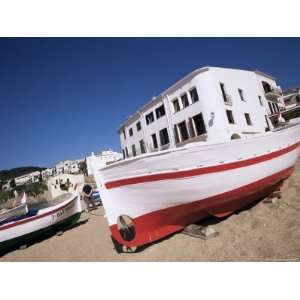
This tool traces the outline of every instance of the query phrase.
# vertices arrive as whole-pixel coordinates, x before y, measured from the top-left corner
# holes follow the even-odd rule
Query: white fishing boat
[[[153,242],[180,230],[185,226],[208,216],[224,217],[256,200],[268,195],[280,187],[284,180],[292,174],[296,161],[299,155],[300,137],[300,124],[294,124],[281,129],[257,135],[251,138],[235,140],[222,143],[211,143],[199,142],[188,144],[183,147],[142,155],[119,162],[101,169],[95,167],[94,172],[101,194],[102,201],[113,239],[116,244],[132,248]]]
[[[80,217],[82,210],[79,194],[74,194],[68,199],[57,205],[41,209],[29,210],[27,214],[19,217],[9,222],[0,225],[0,251],[4,250],[8,248],[27,243],[27,242],[50,232],[51,231],[59,230],[65,226],[75,224]]]
[[[24,193],[20,201],[20,204],[10,209],[4,210],[4,211],[0,213],[0,223],[7,220],[11,220],[15,218],[20,216],[25,215],[28,213],[27,202],[26,204],[27,197],[26,199],[26,194]]]

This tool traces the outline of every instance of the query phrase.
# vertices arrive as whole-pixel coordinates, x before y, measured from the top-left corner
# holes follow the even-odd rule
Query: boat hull
[[[76,223],[80,217],[81,213],[81,206],[79,196],[77,196],[53,207],[42,209],[40,213],[35,216],[15,222],[13,222],[0,226],[0,253],[7,251],[8,249],[15,248],[23,244],[31,243],[39,238],[44,238],[67,226],[70,226]]]
[[[101,190],[101,196],[113,238],[120,244],[129,247],[139,246],[153,242],[180,230],[185,226],[211,215],[219,217],[224,217],[245,206],[269,194],[280,187],[283,181],[292,174],[296,161],[299,155],[300,127],[296,126],[287,129],[247,140],[243,140],[206,146],[196,144],[182,149],[135,159],[100,170],[100,177],[105,188]],[[117,219],[121,216],[126,216],[131,220],[134,231],[133,238],[125,239]],[[113,174],[120,174],[119,178]]]

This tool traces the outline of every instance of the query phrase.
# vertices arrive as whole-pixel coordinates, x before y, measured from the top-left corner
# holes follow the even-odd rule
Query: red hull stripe
[[[0,231],[13,227],[26,223],[42,218],[57,212],[63,209],[73,202],[74,200],[75,202],[77,195],[76,197],[66,204],[61,207],[58,208],[43,214],[39,215],[38,215],[21,220],[16,222],[7,224],[8,225],[3,225],[0,227]]]
[[[280,156],[297,149],[300,144],[299,142],[280,150],[275,151],[271,153],[248,159],[229,163],[199,168],[181,171],[156,174],[135,177],[122,179],[109,182],[105,183],[106,189],[111,189],[123,186],[141,183],[172,179],[191,177],[197,175],[201,175],[211,173],[219,172],[244,167],[259,163],[273,159]]]
[[[230,191],[204,199],[155,211],[138,217],[133,220],[136,232],[135,238],[130,242],[123,240],[119,232],[116,224],[110,226],[112,236],[121,244],[131,247],[144,245],[160,239],[180,230],[187,225],[200,220],[210,215],[219,216],[226,216],[243,207],[259,199],[268,195],[279,187],[282,182],[292,174],[294,167],[289,168],[257,181]]]

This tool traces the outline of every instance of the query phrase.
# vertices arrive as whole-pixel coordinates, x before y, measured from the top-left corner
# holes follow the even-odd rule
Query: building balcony
[[[277,101],[278,99],[278,98],[282,97],[282,91],[281,89],[276,87],[272,87],[270,90],[265,92],[265,97],[269,100],[273,101]]]

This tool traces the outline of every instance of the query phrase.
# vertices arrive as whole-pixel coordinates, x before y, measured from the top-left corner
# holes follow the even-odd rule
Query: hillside
[[[15,168],[8,170],[1,170],[0,173],[0,181],[3,181],[11,179],[36,171],[41,171],[47,168],[42,167],[28,166],[26,167],[21,167]]]

